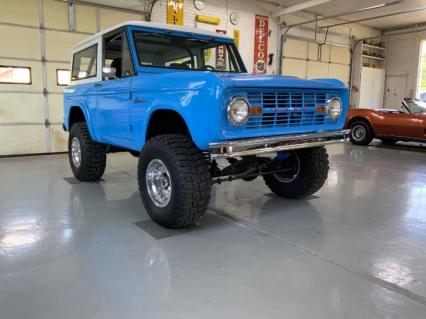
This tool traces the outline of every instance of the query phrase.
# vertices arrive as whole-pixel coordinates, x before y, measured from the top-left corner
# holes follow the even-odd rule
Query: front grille
[[[321,92],[285,91],[263,91],[259,92],[247,92],[248,99],[252,107],[262,107],[262,115],[251,115],[246,125],[246,128],[267,128],[295,126],[313,126],[325,124],[326,116],[326,112],[316,112],[316,106],[326,106],[326,94]]]

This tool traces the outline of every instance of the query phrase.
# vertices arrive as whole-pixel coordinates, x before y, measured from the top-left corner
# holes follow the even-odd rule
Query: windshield
[[[409,109],[412,114],[426,114],[426,103],[422,101],[418,100],[408,100],[410,101],[405,101],[408,109]]]
[[[223,72],[245,72],[245,68],[239,55],[237,50],[233,44],[225,43],[214,40],[207,40],[183,37],[172,35],[135,31],[134,34],[134,40],[138,56],[139,64],[143,67],[157,67],[177,69],[196,70]]]

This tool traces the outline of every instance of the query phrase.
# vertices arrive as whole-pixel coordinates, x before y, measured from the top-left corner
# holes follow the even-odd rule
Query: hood
[[[341,81],[334,79],[316,79],[306,80],[291,76],[269,75],[258,75],[246,73],[215,73],[224,83],[226,87],[245,88],[292,88],[315,89],[319,89],[336,90],[347,89],[347,86]]]

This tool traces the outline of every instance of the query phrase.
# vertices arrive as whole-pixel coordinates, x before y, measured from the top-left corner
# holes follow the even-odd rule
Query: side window
[[[0,65],[0,83],[11,84],[26,84],[30,85],[31,83],[31,69],[32,68],[28,67],[6,66]]]
[[[116,69],[116,74],[117,78],[120,78],[134,75],[134,70],[132,60],[128,43],[124,31],[105,38],[104,47],[104,55],[103,66],[108,66],[112,67]]]
[[[124,77],[131,76],[135,75],[134,67],[130,50],[127,37],[124,31],[123,33],[123,50],[122,48],[123,56],[123,63],[122,67],[123,69],[123,75]]]
[[[94,45],[74,54],[73,59],[72,74],[71,76],[72,80],[79,80],[94,77],[96,77],[97,71],[97,44]]]
[[[61,69],[57,69],[56,72],[56,82],[58,86],[66,86],[70,84],[70,72],[69,70]]]

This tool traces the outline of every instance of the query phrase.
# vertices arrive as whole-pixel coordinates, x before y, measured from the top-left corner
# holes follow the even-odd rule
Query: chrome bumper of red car
[[[211,143],[209,145],[210,154],[212,158],[228,158],[271,153],[282,151],[321,146],[336,143],[346,142],[349,138],[350,130],[341,130],[343,131],[331,132],[321,132],[308,134],[290,135],[277,136],[251,139],[242,139],[223,142]]]

